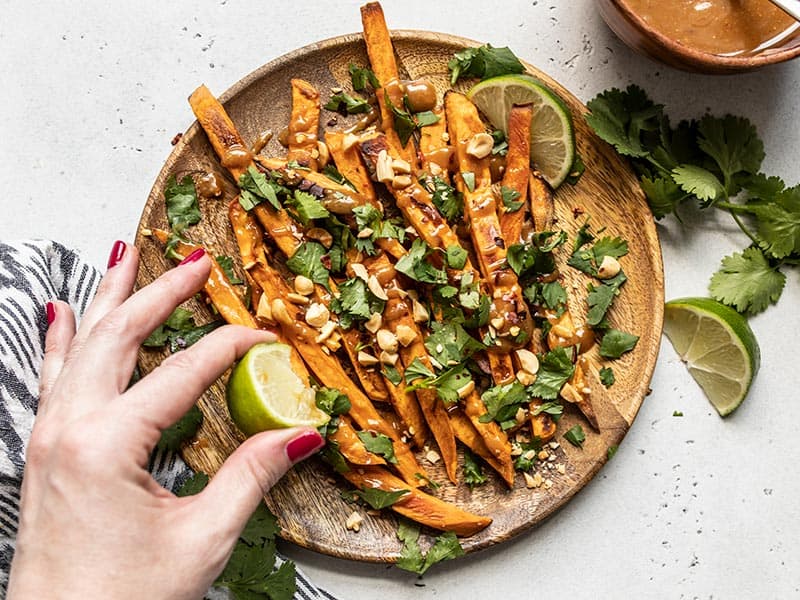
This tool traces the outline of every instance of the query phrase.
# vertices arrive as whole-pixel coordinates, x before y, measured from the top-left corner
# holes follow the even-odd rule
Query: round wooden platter
[[[586,108],[562,86],[528,64],[528,72],[544,81],[564,99],[573,113],[577,148],[587,168],[577,185],[564,184],[556,193],[558,224],[571,238],[588,215],[596,230],[605,225],[608,235],[618,235],[628,241],[630,253],[621,260],[629,279],[609,315],[614,326],[641,336],[636,349],[612,363],[617,382],[608,390],[598,383],[593,388],[600,432],[595,432],[571,406],[566,407],[557,435],[556,463],[565,464],[565,473],[544,468],[543,475],[552,481],[552,486],[527,489],[521,476],[512,490],[490,474],[490,482],[471,491],[466,485],[450,485],[440,464],[424,464],[441,487],[434,493],[446,500],[493,519],[493,524],[478,534],[460,541],[467,552],[482,549],[509,539],[545,519],[588,483],[606,461],[609,448],[620,444],[648,391],[658,352],[663,318],[663,274],[660,248],[654,223],[634,174],[610,147],[597,138],[583,120]],[[342,480],[336,481],[332,470],[315,458],[291,470],[265,499],[279,519],[283,538],[307,548],[338,557],[363,561],[394,562],[400,553],[395,515],[388,510],[379,516],[367,516],[359,533],[346,530],[345,521],[354,508],[339,496],[346,486]],[[361,34],[352,34],[316,43],[274,60],[243,79],[220,97],[247,143],[267,129],[279,132],[288,122],[290,111],[290,78],[301,77],[315,84],[325,100],[333,87],[350,89],[348,64],[369,65]],[[216,253],[239,256],[227,217],[226,202],[235,196],[237,187],[218,161],[197,122],[182,136],[157,178],[141,216],[140,229],[166,226],[163,189],[169,175],[215,172],[224,183],[224,196],[217,200],[201,199],[202,221],[190,230],[190,237]],[[185,446],[182,454],[191,468],[213,474],[243,439],[228,417],[224,396],[224,376],[198,402],[206,418],[195,440]],[[402,75],[432,80],[441,95],[449,87],[447,63],[454,52],[478,43],[454,36],[415,31],[394,31],[392,35]],[[142,287],[173,266],[155,241],[139,234],[136,241],[142,256],[138,285]],[[576,297],[577,316],[585,314],[584,294],[588,278],[568,267],[563,271]],[[561,434],[579,422],[587,434],[582,450],[566,443]],[[139,362],[146,373],[162,361],[164,354],[143,349]],[[199,323],[214,318],[204,303],[189,300]],[[270,156],[282,156],[285,152],[274,139],[262,152]],[[322,128],[333,114],[323,111]],[[464,92],[469,84],[460,82],[457,88]],[[336,128],[346,124],[339,116]]]

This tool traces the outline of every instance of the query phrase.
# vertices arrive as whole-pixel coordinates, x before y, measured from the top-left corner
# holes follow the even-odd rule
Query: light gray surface
[[[762,370],[745,405],[731,418],[720,421],[669,346],[664,345],[648,398],[618,454],[572,502],[542,526],[496,548],[436,568],[421,581],[397,569],[335,560],[293,548],[285,548],[318,582],[342,598],[532,598],[561,593],[583,597],[783,598],[797,596],[800,555],[794,546],[800,530],[797,424],[800,420],[796,339],[800,329],[798,276],[792,272],[780,304],[751,321],[762,347]],[[313,41],[361,29],[357,2],[135,2],[25,3],[0,0],[0,76],[4,95],[0,134],[1,238],[50,237],[81,249],[91,261],[102,266],[115,238],[131,240],[149,189],[170,149],[170,139],[193,121],[185,97],[203,81],[217,94],[268,60]],[[679,73],[632,54],[607,31],[590,0],[536,2],[391,1],[383,2],[390,27],[442,31],[510,47],[522,57],[548,72],[585,101],[606,87],[639,83],[676,118],[731,112],[750,116],[766,143],[765,170],[796,184],[800,179],[797,161],[800,61],[737,77],[717,78]],[[700,216],[679,227],[673,222],[661,227],[667,298],[705,294],[707,282],[723,255],[740,250],[747,241],[733,226]]]

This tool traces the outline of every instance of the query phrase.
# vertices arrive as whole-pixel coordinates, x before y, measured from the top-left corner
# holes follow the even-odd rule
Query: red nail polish
[[[46,307],[46,313],[48,324],[51,325],[54,321],[56,317],[55,305],[51,302],[47,302]]]
[[[294,463],[309,456],[324,445],[324,441],[320,434],[316,431],[306,431],[288,442],[286,446],[286,453],[290,461]]]
[[[200,259],[205,255],[205,250],[202,248],[198,248],[191,253],[182,260],[179,264],[181,265],[198,261]]]
[[[120,263],[123,257],[127,247],[124,242],[117,240],[112,247],[107,264],[107,268],[109,269],[115,266]]]

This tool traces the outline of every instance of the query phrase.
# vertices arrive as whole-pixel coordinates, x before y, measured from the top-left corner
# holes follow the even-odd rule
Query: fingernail
[[[181,265],[190,263],[195,262],[202,258],[205,254],[205,250],[202,248],[198,248],[191,253],[182,260],[179,264]]]
[[[120,263],[123,257],[126,250],[126,244],[122,241],[117,240],[112,247],[108,260],[107,265],[108,270]]]
[[[55,305],[51,302],[47,302],[46,307],[46,313],[48,325],[51,325],[54,321],[56,317]]]
[[[286,448],[286,453],[290,461],[294,463],[306,458],[319,449],[324,445],[324,441],[321,435],[316,431],[305,431],[287,443]]]

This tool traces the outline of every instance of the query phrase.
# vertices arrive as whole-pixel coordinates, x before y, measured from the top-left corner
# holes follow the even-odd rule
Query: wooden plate
[[[586,108],[560,85],[530,65],[528,71],[550,85],[570,105],[574,118],[578,150],[588,168],[576,186],[563,185],[556,195],[558,225],[572,236],[585,217],[576,217],[581,211],[591,216],[596,228],[607,225],[609,234],[621,236],[629,242],[630,254],[621,260],[629,279],[609,316],[616,327],[642,336],[635,350],[613,364],[617,382],[608,390],[595,386],[601,433],[595,433],[569,406],[565,411],[556,440],[575,423],[581,423],[588,436],[581,450],[564,442],[556,451],[556,462],[566,465],[565,475],[554,469],[543,472],[553,486],[527,490],[520,476],[511,492],[498,479],[473,490],[450,485],[440,465],[431,466],[429,471],[442,485],[437,494],[472,511],[493,517],[492,526],[461,542],[466,551],[482,549],[508,539],[545,519],[581,489],[606,462],[608,448],[620,444],[646,395],[658,353],[663,315],[663,275],[660,249],[654,223],[634,174],[612,149],[594,136],[582,118]],[[343,484],[333,483],[332,471],[314,458],[289,472],[267,497],[268,506],[279,516],[283,537],[302,546],[334,556],[363,561],[395,562],[401,547],[395,536],[397,522],[390,512],[379,517],[367,517],[359,533],[348,532],[343,524],[354,508],[339,497]],[[288,123],[290,111],[290,78],[301,77],[314,83],[325,99],[334,86],[349,88],[348,63],[369,64],[360,33],[323,41],[295,51],[259,68],[222,95],[221,100],[248,143],[268,128],[278,132]],[[166,227],[163,188],[169,175],[214,171],[224,183],[223,200],[201,200],[202,222],[193,228],[190,236],[216,253],[239,256],[228,222],[225,202],[234,196],[237,188],[219,164],[198,123],[191,126],[174,149],[158,177],[145,206],[139,227]],[[212,474],[243,439],[227,417],[223,383],[217,382],[199,401],[206,418],[195,442],[184,447],[183,456],[192,468]],[[412,77],[432,80],[441,94],[448,86],[447,63],[453,52],[477,43],[453,36],[414,31],[394,31],[393,38],[401,70]],[[173,265],[163,258],[163,249],[154,241],[139,235],[136,240],[142,256],[138,285],[144,286]],[[146,373],[164,358],[161,353],[142,351],[141,366]],[[579,290],[585,290],[586,279],[572,269],[566,269]],[[274,139],[263,152],[277,157],[285,152]],[[191,300],[191,307],[203,318],[212,318],[204,304]],[[332,114],[323,112],[323,124]]]

